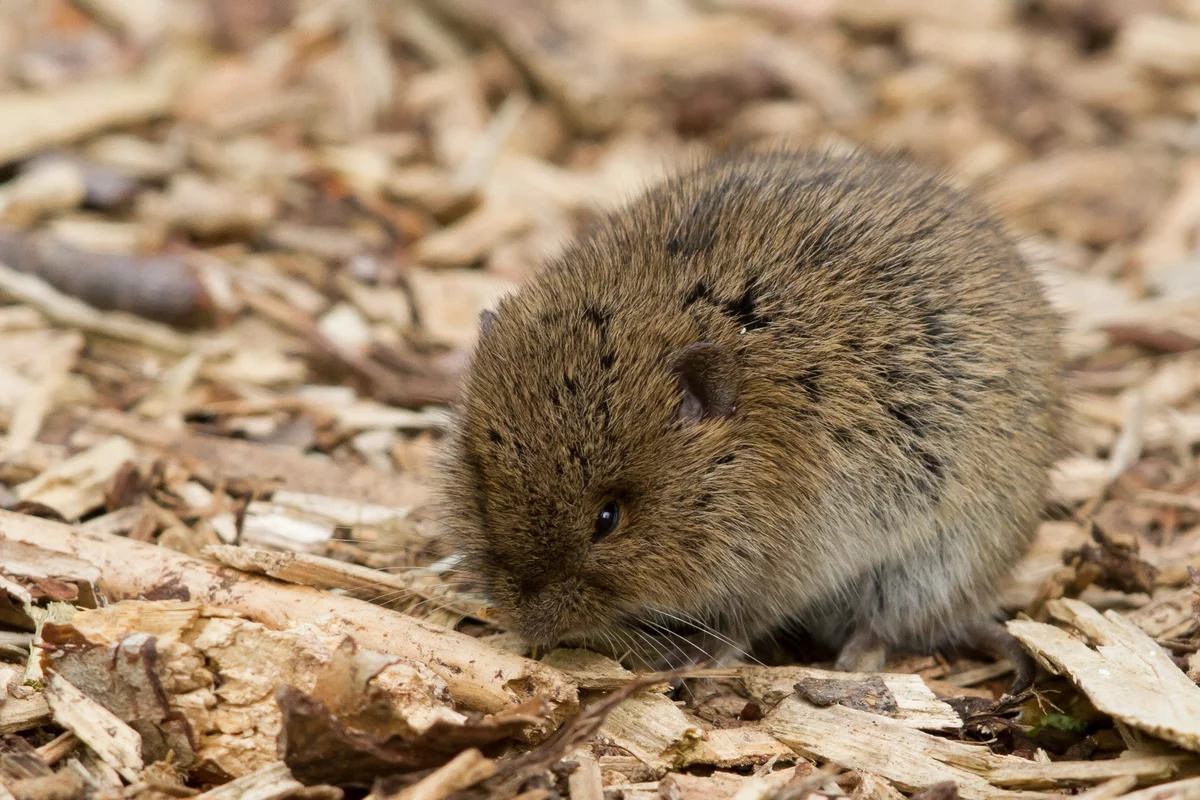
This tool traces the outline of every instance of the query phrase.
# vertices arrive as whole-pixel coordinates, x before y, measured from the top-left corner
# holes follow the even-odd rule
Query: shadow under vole
[[[801,625],[815,642],[840,650],[839,669],[878,670],[889,648],[916,651],[963,643],[1022,659],[1021,651],[996,622],[997,587],[1032,539],[1059,444],[1060,384],[1059,321],[1009,238],[985,211],[937,178],[900,161],[859,154],[849,158],[772,152],[729,157],[663,182],[580,238],[525,287],[487,316],[464,385],[443,476],[444,520],[474,577],[514,630],[534,644],[578,638],[656,668],[736,652],[789,623]]]

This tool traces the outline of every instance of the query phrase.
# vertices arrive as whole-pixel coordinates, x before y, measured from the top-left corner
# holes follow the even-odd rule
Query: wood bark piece
[[[80,741],[74,733],[68,731],[58,736],[46,744],[36,749],[37,755],[49,766],[53,766],[64,757],[76,749],[80,745]]]
[[[124,464],[137,459],[137,454],[130,442],[122,437],[114,436],[58,464],[31,480],[16,487],[16,494],[22,500],[35,502],[52,508],[68,520],[76,520],[86,513],[104,505],[106,487]]]
[[[76,165],[62,161],[50,161],[31,164],[16,178],[0,188],[0,219],[4,224],[16,227],[31,227],[41,220],[79,207],[86,195],[86,185],[82,170]]]
[[[664,695],[669,685],[664,683],[631,698],[612,712],[600,730],[600,735],[633,754],[654,774],[661,774],[670,768],[704,765],[727,769],[759,766],[773,759],[788,761],[795,760],[792,751],[778,742],[768,731],[757,725],[706,731]],[[583,649],[560,648],[547,654],[544,661],[571,675],[583,689],[611,691],[627,684],[636,675],[606,656]]]
[[[6,232],[0,235],[0,258],[15,270],[38,277],[63,294],[77,299],[102,312],[127,312],[138,317],[162,323],[194,326],[211,322],[214,302],[200,281],[196,270],[182,257],[175,255],[151,255],[125,249],[111,250],[86,241],[75,242],[62,234],[27,234]]]
[[[23,396],[14,409],[4,450],[11,455],[26,453],[35,444],[44,424],[46,417],[58,399],[70,372],[76,367],[79,354],[84,344],[83,337],[75,330],[53,339],[45,349],[42,374]]]
[[[450,18],[460,26],[498,39],[547,94],[555,99],[576,126],[594,132],[608,128],[618,121],[622,109],[620,92],[627,77],[617,54],[597,43],[595,30],[588,24],[585,6],[554,6],[517,0],[494,2],[487,0],[454,0],[427,4],[432,11]]]
[[[1191,588],[1176,590],[1161,589],[1156,592],[1150,603],[1140,608],[1129,611],[1126,616],[1152,638],[1156,639],[1181,637],[1186,635],[1194,623],[1192,604],[1194,592]]]
[[[927,730],[956,730],[962,728],[962,720],[948,704],[937,698],[918,674],[882,674],[876,675],[838,672],[812,668],[790,667],[743,667],[738,672],[750,696],[765,707],[773,706],[786,697],[794,693],[796,684],[807,679],[844,682],[863,681],[878,677],[891,694],[897,710],[890,715],[896,722],[909,727]]]
[[[274,761],[283,716],[274,694],[276,687],[287,686],[308,694],[321,684],[333,687],[333,701],[370,694],[405,731],[419,736],[438,723],[454,727],[467,722],[464,716],[452,710],[446,685],[426,667],[354,646],[351,640],[302,623],[280,632],[235,616],[228,611],[191,601],[122,601],[98,610],[77,613],[68,624],[45,624],[42,633],[47,649],[43,659],[52,669],[142,733],[144,759],[155,762],[172,756],[174,764],[214,781],[248,775]]]
[[[684,766],[705,765],[726,769],[757,767],[773,759],[785,762],[795,761],[794,753],[778,741],[772,734],[756,723],[735,728],[709,730],[703,739],[686,752]]]
[[[963,800],[995,800],[1044,797],[1036,793],[998,789],[987,780],[988,772],[1005,767],[1014,770],[1038,765],[1016,757],[993,755],[987,747],[938,738],[882,716],[836,705],[825,708],[813,707],[795,695],[782,701],[765,720],[766,727],[782,742],[806,757],[832,762],[847,768],[872,772],[890,781],[904,792],[917,791],[943,781],[954,781]]]
[[[142,770],[142,740],[138,733],[101,705],[88,697],[57,673],[51,673],[45,693],[55,721],[72,732],[104,761],[116,770],[127,782],[137,782]]]
[[[798,778],[803,779],[804,774],[795,768],[787,768],[764,775],[745,776],[728,772],[715,772],[710,777],[685,773],[674,773],[665,777],[647,796],[656,800],[667,798],[674,800],[769,800],[786,787],[790,788]],[[635,791],[624,794],[630,800],[643,797]],[[793,797],[784,791],[783,797]],[[795,797],[813,796],[801,794]]]
[[[901,800],[905,797],[888,782],[882,778],[869,772],[858,771],[859,783],[852,792],[850,796],[851,800]]]
[[[1191,778],[1184,780],[1160,785],[1121,795],[1121,800],[1200,800],[1200,778]]]
[[[167,111],[172,101],[185,65],[178,56],[170,56],[140,73],[130,77],[80,82],[38,93],[0,93],[0,164],[10,163],[46,149],[65,144],[108,127],[137,123],[156,117]]]
[[[1200,761],[1189,755],[1153,755],[1092,761],[1061,761],[1049,763],[1029,762],[1015,768],[998,767],[987,774],[987,778],[992,784],[1009,788],[1039,788],[1051,789],[1064,784],[1107,780],[1123,776],[1132,776],[1146,781],[1167,780],[1179,774],[1184,768],[1200,766]]]
[[[1068,678],[1083,692],[1097,709],[1127,724],[1192,751],[1200,751],[1200,689],[1174,664],[1161,647],[1134,624],[1112,610],[1103,615],[1080,600],[1054,600],[1047,606],[1053,616],[1068,622],[1080,633],[1081,638],[1051,625],[1025,620],[1013,620],[1008,623],[1009,629],[1036,658],[1050,669]]]
[[[569,793],[571,800],[604,800],[604,791],[599,763],[595,757],[588,751],[577,751],[570,759],[578,764],[577,769],[568,777]]]
[[[443,800],[455,792],[469,787],[495,774],[496,766],[493,761],[484,757],[479,750],[473,748],[464,751],[454,758],[412,786],[408,787],[395,796],[393,800]]]
[[[611,711],[598,733],[599,739],[610,741],[631,753],[651,767],[664,770],[688,764],[694,749],[702,743],[704,730],[692,721],[665,695],[654,693],[644,693],[633,696]]]
[[[40,602],[48,600],[69,602],[79,607],[95,608],[97,604],[94,588],[99,579],[99,572],[91,564],[64,554],[49,553],[42,548],[22,543],[0,540],[0,574],[25,588],[30,594],[30,600]]]
[[[471,603],[458,597],[439,577],[416,573],[396,574],[309,554],[266,551],[233,546],[210,546],[203,551],[205,555],[243,572],[261,574],[286,582],[322,589],[341,589],[360,599],[382,603],[390,607],[400,605],[409,600],[433,600],[439,609],[453,611],[460,616],[480,616],[480,603]]]
[[[340,497],[349,501],[361,501],[396,507],[415,505],[425,500],[426,489],[408,476],[389,474],[374,469],[340,464],[319,456],[305,454],[293,447],[260,444],[213,436],[183,433],[116,412],[102,411],[89,416],[89,421],[99,427],[169,454],[199,463],[213,473],[211,477],[250,482],[267,490],[277,487],[308,494],[323,494],[336,487]]]
[[[532,224],[533,219],[529,212],[521,208],[496,204],[482,206],[451,225],[422,238],[414,254],[420,264],[433,268],[467,267],[478,261],[503,241],[523,233]]]
[[[0,705],[0,734],[14,733],[30,729],[46,723],[51,719],[50,707],[43,693],[39,692],[27,698],[10,697]]]
[[[675,773],[668,775],[659,783],[657,797],[675,800],[732,800],[745,786],[749,779],[732,773],[719,772],[709,776],[702,776],[683,773]]]
[[[304,788],[302,784],[293,778],[289,769],[280,761],[259,770],[196,796],[194,800],[275,800],[287,797]]]
[[[23,273],[0,262],[0,291],[38,310],[55,323],[65,328],[73,328],[89,333],[135,343],[173,355],[186,355],[196,349],[196,342],[164,325],[137,318],[122,312],[106,312],[100,311],[75,298],[65,294],[40,277]]]
[[[33,611],[33,601],[32,592],[20,583],[9,579],[0,571],[0,622],[6,626],[31,634],[37,630],[37,623]]]
[[[576,711],[579,699],[573,681],[561,672],[531,660],[488,647],[474,638],[351,598],[243,574],[147,544],[111,535],[81,533],[68,526],[10,512],[0,512],[0,535],[80,558],[101,570],[99,589],[112,600],[134,598],[191,600],[229,608],[271,628],[283,630],[299,622],[308,622],[334,633],[349,635],[365,648],[424,664],[445,680],[457,702],[470,709],[496,713],[537,695],[544,698],[551,708],[555,722]]]
[[[511,294],[516,287],[513,283],[488,273],[473,270],[412,268],[407,275],[407,282],[412,293],[414,306],[421,320],[425,332],[432,340],[457,347],[467,347],[474,343],[477,336],[480,311],[494,309],[502,297]]]

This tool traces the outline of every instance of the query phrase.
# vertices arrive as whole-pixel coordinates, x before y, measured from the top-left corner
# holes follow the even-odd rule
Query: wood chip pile
[[[498,798],[595,800],[1021,798],[1083,792],[1087,798],[1200,798],[1200,258],[1200,2],[1178,0],[2,0],[0,33],[0,800],[67,798]],[[1006,596],[1013,632],[1046,670],[1030,695],[999,703],[1012,665],[939,656],[893,658],[882,675],[833,674],[823,664],[709,669],[678,686],[579,649],[530,654],[455,578],[431,503],[430,470],[481,311],[520,283],[577,229],[669,168],[723,148],[783,142],[839,150],[862,145],[899,151],[976,189],[1010,222],[1070,323],[1072,451],[1054,475],[1055,502]]]

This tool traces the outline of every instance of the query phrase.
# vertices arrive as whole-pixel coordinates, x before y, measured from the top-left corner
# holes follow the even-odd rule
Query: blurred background
[[[1003,215],[1070,320],[1068,343],[1075,374],[1073,452],[1057,471],[1055,492],[1068,508],[1171,552],[1178,582],[1196,520],[1194,446],[1200,439],[1200,80],[1200,2],[1192,0],[18,0],[0,2],[0,311],[0,498],[5,506],[75,521],[141,503],[126,532],[190,552],[221,540],[302,549],[384,567],[401,557],[357,545],[379,534],[256,506],[262,480],[403,509],[404,535],[420,543],[433,454],[482,310],[516,286],[599,210],[627,198],[665,170],[731,147],[785,144],[841,150],[862,146],[902,153],[974,189]],[[185,433],[253,446],[206,477],[162,461],[162,445]],[[252,468],[251,454],[322,457],[343,471]],[[1048,545],[1052,572],[1063,545],[1087,540],[1082,525],[1066,525]]]

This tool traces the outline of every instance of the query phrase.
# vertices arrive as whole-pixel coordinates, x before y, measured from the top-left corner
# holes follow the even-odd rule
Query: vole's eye
[[[614,530],[618,524],[620,511],[617,503],[610,501],[605,504],[600,510],[597,515],[592,540],[593,543],[600,541]]]

